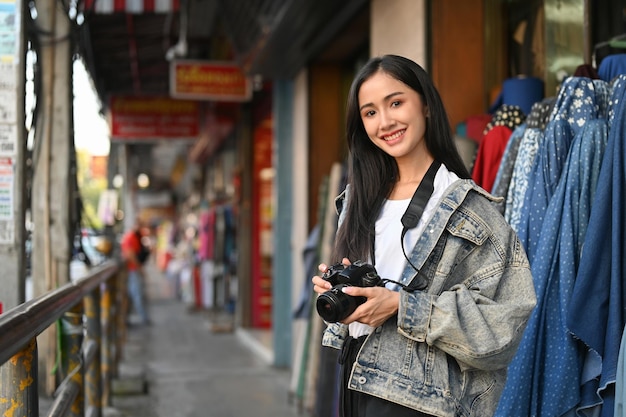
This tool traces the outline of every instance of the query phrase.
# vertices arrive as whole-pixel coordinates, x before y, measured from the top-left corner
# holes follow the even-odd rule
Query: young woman
[[[322,343],[342,350],[341,411],[341,417],[405,416],[484,417],[493,415],[506,379],[506,368],[514,354],[536,300],[528,260],[515,234],[493,205],[493,197],[473,183],[455,147],[447,116],[439,95],[426,72],[413,61],[399,56],[385,55],[370,60],[357,75],[351,87],[347,106],[347,136],[349,151],[348,185],[337,201],[340,212],[333,259],[320,266],[320,272],[326,273],[358,261],[371,265],[384,282],[384,286],[352,285],[341,290],[343,295],[366,298],[351,314],[327,326]],[[315,292],[323,294],[335,287],[327,275],[312,277]]]

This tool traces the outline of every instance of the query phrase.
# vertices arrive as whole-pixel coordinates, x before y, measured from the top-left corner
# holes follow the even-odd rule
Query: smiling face
[[[420,159],[425,157],[428,153],[424,137],[426,129],[426,119],[427,109],[424,105],[419,94],[404,83],[384,72],[378,71],[363,83],[358,93],[359,112],[366,132],[371,141],[382,150],[399,161],[416,158]]]

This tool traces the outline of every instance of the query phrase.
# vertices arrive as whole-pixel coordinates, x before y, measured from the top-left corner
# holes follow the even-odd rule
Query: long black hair
[[[423,68],[411,60],[397,55],[386,55],[370,59],[357,74],[351,86],[347,102],[346,117],[346,131],[349,151],[348,160],[348,176],[347,180],[350,185],[350,193],[348,205],[343,208],[346,212],[343,222],[337,233],[333,258],[333,263],[340,262],[345,256],[352,261],[360,260],[367,261],[372,252],[375,235],[375,223],[385,199],[389,196],[399,175],[397,163],[393,158],[372,143],[365,130],[359,110],[358,94],[363,83],[378,72],[383,72],[402,82],[419,94],[429,113],[425,134],[425,143],[432,156],[461,178],[471,178],[455,146],[448,117],[439,94],[430,77]]]

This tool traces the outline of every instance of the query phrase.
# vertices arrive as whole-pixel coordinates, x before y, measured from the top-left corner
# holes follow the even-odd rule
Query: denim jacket
[[[496,199],[469,180],[458,180],[449,186],[410,255],[411,261],[420,272],[415,278],[415,271],[408,263],[400,279],[407,285],[413,278],[426,280],[429,284],[422,292],[401,290],[398,313],[368,336],[358,354],[349,383],[349,388],[388,400],[435,416],[452,417],[490,416],[494,413],[506,379],[507,366],[515,353],[536,300],[529,264],[524,250],[515,233],[505,221],[493,203]],[[340,323],[328,324],[323,337],[323,345],[341,349],[348,332],[348,326]],[[338,203],[346,202],[349,197],[349,186],[338,198]],[[341,212],[339,222],[344,219]]]

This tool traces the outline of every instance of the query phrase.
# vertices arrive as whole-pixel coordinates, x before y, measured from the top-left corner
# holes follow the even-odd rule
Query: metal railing
[[[60,374],[56,379],[62,379],[58,385],[53,396],[53,402],[48,412],[48,417],[77,416],[101,417],[103,406],[110,405],[110,390],[112,378],[116,375],[125,331],[125,283],[122,279],[123,271],[118,261],[108,261],[91,269],[87,275],[18,306],[0,315],[0,416],[39,417],[39,388],[41,384],[38,368],[37,337],[52,325],[56,325],[59,333]]]

